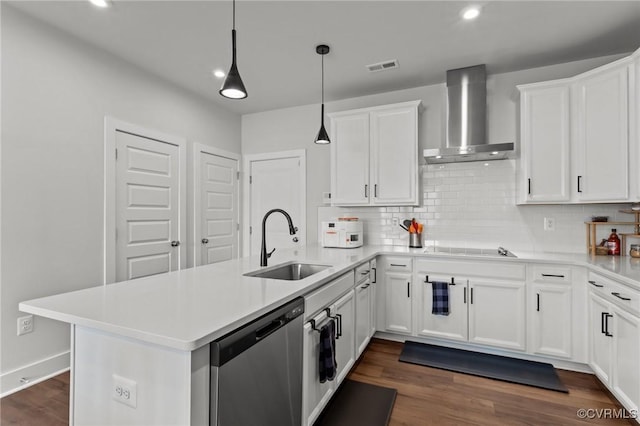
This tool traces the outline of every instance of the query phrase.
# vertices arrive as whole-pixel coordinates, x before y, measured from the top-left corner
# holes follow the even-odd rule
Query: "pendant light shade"
[[[330,50],[329,46],[325,45],[318,45],[316,48],[316,53],[321,55],[322,61],[322,90],[321,97],[322,101],[321,106],[321,126],[315,140],[315,144],[329,144],[330,140],[324,125],[324,61],[324,57]]]
[[[232,62],[231,67],[227,75],[219,92],[223,96],[230,99],[242,99],[247,97],[247,92],[238,71],[236,61],[236,41],[235,18],[235,0],[233,0],[233,17],[232,40]]]

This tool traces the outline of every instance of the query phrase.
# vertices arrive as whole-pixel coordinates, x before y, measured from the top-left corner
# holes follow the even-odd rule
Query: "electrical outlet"
[[[34,327],[33,322],[33,315],[26,315],[28,316],[19,317],[17,320],[17,334],[18,336],[33,332]]]
[[[135,409],[137,405],[137,384],[135,381],[113,374],[112,377],[112,398],[117,401],[130,406]]]
[[[392,225],[397,226],[399,225],[399,218],[395,217],[393,217],[392,220]]]
[[[544,230],[547,231],[555,231],[555,220],[554,218],[546,217],[544,219]]]

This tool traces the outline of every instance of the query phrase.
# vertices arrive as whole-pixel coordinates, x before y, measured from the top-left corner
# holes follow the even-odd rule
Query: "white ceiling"
[[[630,51],[640,47],[640,1],[482,1],[482,15],[476,21],[462,22],[460,11],[474,2],[442,1],[236,1],[236,27],[238,35],[238,67],[249,94],[245,100],[226,100],[217,93],[222,80],[212,77],[211,70],[218,67],[228,72],[231,53],[231,1],[114,1],[111,8],[99,9],[84,1],[6,1],[22,11],[47,22],[238,113],[247,113],[320,102],[320,58],[314,47],[321,42],[330,45],[331,51],[325,58],[325,99],[329,101],[443,82],[447,69],[485,63],[489,74],[498,73]],[[369,74],[364,65],[397,58],[399,69]]]

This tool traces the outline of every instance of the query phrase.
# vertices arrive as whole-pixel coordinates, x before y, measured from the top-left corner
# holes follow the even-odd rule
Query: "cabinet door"
[[[614,392],[628,410],[638,410],[638,406],[640,399],[640,318],[616,308],[614,308],[613,331],[613,364],[612,385]]]
[[[525,283],[516,281],[469,279],[469,286],[470,291],[469,300],[469,341],[476,343],[518,350],[525,350]]]
[[[304,325],[303,377],[303,413],[302,417],[304,425],[312,425],[332,396],[335,389],[335,385],[333,381],[327,381],[324,383],[320,383],[319,378],[318,364],[319,360],[319,333],[310,327],[312,326],[308,323]]]
[[[411,277],[410,273],[387,272],[385,275],[386,298],[385,329],[389,331],[405,334],[411,334],[412,330],[411,281]]]
[[[521,194],[520,200],[525,203],[569,201],[571,196],[570,189],[570,159],[569,155],[570,135],[569,83],[560,82],[549,85],[532,87],[523,89],[521,96],[521,173],[519,193]]]
[[[370,139],[370,133],[369,113],[358,113],[356,114],[332,117],[331,122],[331,183],[332,205],[369,205],[369,195],[371,189],[369,185],[369,172],[370,157],[369,153]]]
[[[629,128],[628,123],[628,65],[623,64],[594,73],[590,73],[576,82],[575,87],[576,123],[575,142],[578,160],[576,178],[578,201],[626,201],[628,197],[628,162],[629,158],[628,143]]]
[[[590,339],[589,358],[589,364],[595,373],[604,383],[608,383],[610,379],[611,369],[611,356],[612,337],[606,334],[612,334],[612,324],[611,317],[607,317],[612,314],[611,305],[600,297],[590,292],[589,297],[589,334]]]
[[[375,111],[371,112],[371,151],[372,157],[371,182],[373,189],[371,202],[375,205],[418,205],[418,193],[417,189],[418,175],[417,106]]]
[[[370,294],[371,305],[370,312],[371,313],[370,320],[370,329],[369,336],[372,337],[376,331],[377,317],[377,297],[378,287],[377,283],[378,279],[377,274],[377,264],[376,259],[372,259],[370,263],[370,274],[371,279]]]
[[[356,309],[355,334],[356,359],[359,357],[366,347],[369,341],[371,327],[370,323],[371,317],[371,302],[370,281],[366,280],[355,288]]]
[[[336,302],[332,310],[333,316],[339,316],[341,325],[340,328],[341,335],[336,341],[336,352],[337,372],[335,382],[337,386],[342,382],[355,362],[355,315],[356,311],[355,307],[354,294],[352,290]]]
[[[570,285],[556,284],[533,284],[532,299],[529,304],[529,308],[532,313],[531,317],[532,323],[531,331],[532,335],[532,346],[531,350],[533,353],[557,357],[572,358],[572,290]]]
[[[432,313],[433,303],[433,295],[432,284],[425,282],[425,274],[415,276],[416,285],[418,288],[417,299],[417,313],[418,317],[417,334],[421,336],[444,338],[462,341],[467,341],[468,333],[467,299],[468,297],[467,280],[455,279],[455,285],[449,285],[449,315],[435,315]],[[440,281],[451,282],[451,277],[441,277],[429,275],[429,281]]]

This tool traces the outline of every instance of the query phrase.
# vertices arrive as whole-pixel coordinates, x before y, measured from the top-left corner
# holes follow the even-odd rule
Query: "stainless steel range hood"
[[[447,119],[446,147],[434,149],[425,149],[423,155],[428,164],[494,160],[508,158],[514,148],[513,142],[494,144],[487,143],[486,134],[486,68],[484,64],[470,67],[456,69],[447,71],[447,100],[448,104]]]

